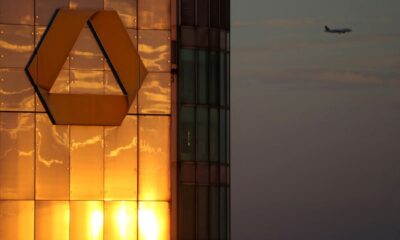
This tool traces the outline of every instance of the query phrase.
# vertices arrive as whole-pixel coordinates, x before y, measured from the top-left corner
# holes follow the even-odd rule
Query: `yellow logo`
[[[75,10],[59,9],[56,13],[46,32],[26,68],[26,72],[42,102],[50,118],[54,124],[82,125],[120,125],[135,98],[142,83],[147,75],[147,71],[127,33],[116,11]],[[49,93],[52,87],[79,35],[85,24],[89,26],[110,66],[124,95],[98,95]]]

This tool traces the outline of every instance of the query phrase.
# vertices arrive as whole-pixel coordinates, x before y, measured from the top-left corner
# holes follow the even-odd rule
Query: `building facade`
[[[230,239],[229,131],[229,0],[0,0],[0,240],[79,239]],[[128,66],[141,72],[139,64],[143,64],[146,73],[134,98],[130,99],[123,120],[118,124],[91,124],[87,122],[61,123],[54,119],[54,111],[40,91],[42,83],[28,74],[32,60],[44,46],[61,13],[57,9],[67,10],[72,15],[84,10],[103,11],[116,11],[131,44],[137,52],[141,60]],[[50,96],[88,96],[97,100],[104,96],[127,97],[127,91],[121,83],[123,74],[104,47],[105,43],[90,20],[80,31],[53,84],[48,90]],[[56,111],[64,113],[70,100],[55,105]],[[54,59],[44,54],[37,62],[53,63]],[[86,118],[98,120],[98,111],[89,111]],[[54,42],[53,52],[59,51],[64,40]],[[36,73],[41,80],[50,70],[45,69]],[[87,108],[78,104],[72,112]],[[75,21],[65,21],[67,30]],[[68,35],[59,34],[58,39]]]

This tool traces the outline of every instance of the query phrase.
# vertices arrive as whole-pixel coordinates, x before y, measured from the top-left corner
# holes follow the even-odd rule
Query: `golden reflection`
[[[137,239],[137,202],[117,201],[113,201],[111,202],[105,202],[105,234],[104,239],[109,240],[133,240]]]
[[[138,0],[139,12],[139,29],[170,29],[170,0]]]
[[[0,25],[0,32],[1,30],[0,39],[0,67],[13,67],[24,68],[34,48],[33,26],[4,25]]]
[[[36,198],[39,199],[64,200],[68,199],[69,195],[69,126],[53,125],[46,114],[36,114]]]
[[[33,45],[20,45],[12,43],[2,40],[0,40],[0,48],[1,48],[18,53],[28,53],[32,51],[33,49]]]
[[[105,0],[104,3],[104,8],[107,10],[116,10],[122,21],[125,27],[130,28],[136,28],[137,24],[137,18],[136,14],[137,8],[136,10],[137,5],[136,1],[126,0]]]
[[[144,64],[149,72],[166,72],[170,71],[170,31],[145,30],[139,30],[139,53],[141,57]]]
[[[80,33],[72,49],[70,54],[71,58],[70,59],[70,63],[71,69],[90,70],[104,70],[104,58],[100,48],[91,31],[89,28],[84,28]]]
[[[139,152],[139,200],[169,200],[170,196],[170,173],[169,164],[170,158],[169,151],[169,131],[170,121],[169,117],[151,116],[144,116],[139,118],[140,127]]]
[[[71,201],[70,204],[71,213],[70,232],[70,239],[95,240],[103,240],[103,201]]]
[[[119,127],[105,127],[105,177],[104,182],[105,194],[104,198],[108,200],[137,200],[137,118],[134,116],[127,116]]]
[[[168,73],[149,73],[146,78],[139,92],[139,102],[140,104],[139,109],[140,113],[163,113],[168,114],[171,110],[171,87],[170,83],[171,75]]]
[[[71,70],[71,75],[70,92],[73,93],[77,93],[82,94],[80,93],[91,94],[104,94],[104,78],[103,80],[104,71],[86,70]]]
[[[35,201],[35,240],[55,240],[53,239],[62,240],[70,240],[69,234],[70,224],[69,201]]]
[[[0,201],[0,232],[2,240],[34,240],[34,201]],[[20,230],[23,229],[23,231]]]
[[[103,135],[103,127],[75,126],[71,126],[71,132],[70,139],[71,137],[70,159],[71,163],[70,184],[71,191],[70,194],[70,198],[74,200],[103,200],[103,154],[104,149],[103,144],[104,144]]]
[[[139,215],[138,213],[139,221],[139,240],[165,240],[169,239],[169,206],[167,202],[139,202]]]

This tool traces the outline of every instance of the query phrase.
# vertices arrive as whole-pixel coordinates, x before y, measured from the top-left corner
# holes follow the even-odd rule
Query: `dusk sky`
[[[232,183],[232,239],[296,240],[400,240],[400,0],[301,0],[232,0],[231,68],[232,78],[231,94],[232,102],[231,125]],[[342,35],[324,33],[324,24],[334,28],[348,27],[353,29],[353,33]]]

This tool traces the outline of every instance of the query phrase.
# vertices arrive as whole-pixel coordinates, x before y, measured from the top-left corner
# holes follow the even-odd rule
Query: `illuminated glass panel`
[[[179,89],[180,95],[180,103],[194,103],[195,101],[196,93],[195,95],[196,90],[195,73],[195,51],[191,49],[181,49],[180,52],[180,75]]]
[[[0,21],[1,23],[18,24],[33,24],[34,18],[33,16],[34,12],[34,5],[32,0],[13,0],[12,2],[8,1],[0,1],[0,10],[1,8]]]
[[[195,187],[191,185],[181,185],[180,190],[179,188],[180,193],[180,197],[179,218],[179,239],[195,239],[195,215],[196,211],[195,204]]]
[[[70,8],[75,9],[103,9],[103,0],[70,0]]]
[[[136,28],[137,26],[137,0],[104,0],[104,8],[107,10],[116,10],[118,13],[125,27],[130,28]]]
[[[69,85],[70,71],[68,70],[61,70],[58,76],[51,89],[50,88],[50,93],[69,93],[70,88]]]
[[[170,60],[171,58],[171,48],[170,31],[148,30],[139,30],[139,38],[138,42],[139,46],[138,48],[140,56],[148,72],[170,72],[171,66]],[[146,0],[147,1],[151,2],[152,1]]]
[[[0,199],[33,199],[34,195],[34,114],[14,113],[0,113]]]
[[[61,125],[53,125],[46,114],[36,114],[36,199],[47,200],[67,200],[69,196],[69,127]]]
[[[195,107],[181,107],[179,124],[180,126],[180,160],[185,161],[195,161],[196,145],[195,139],[196,141],[195,114]]]
[[[105,80],[104,83],[104,93],[107,95],[123,95],[121,88],[118,83],[114,75],[111,70],[106,70],[104,73]]]
[[[69,0],[35,0],[35,13],[36,15],[35,24],[40,25],[47,26],[49,23],[57,8],[68,8],[69,2]]]
[[[139,224],[138,222],[139,230],[138,228],[139,234],[139,240],[170,240],[170,231],[169,233],[170,226],[169,221],[170,217],[169,215],[170,211],[168,202],[140,202],[139,205],[138,218]]]
[[[93,34],[89,28],[85,28],[81,30],[80,34],[77,39],[70,54],[70,65],[71,69],[99,70],[103,70],[104,66],[104,58],[99,46],[94,37]]]
[[[138,94],[139,102],[139,113],[156,114],[169,114],[171,111],[171,73],[149,73],[143,83],[139,91],[139,96]]]
[[[104,71],[90,70],[71,70],[70,73],[71,80],[70,87],[70,92],[75,94],[79,93],[80,94],[104,94],[104,83],[103,79]]]
[[[35,240],[55,240],[53,239],[62,240],[69,240],[69,224],[70,220],[69,213],[69,201],[35,201]]]
[[[2,240],[34,240],[34,201],[0,201],[0,235]]]
[[[104,227],[104,240],[137,240],[137,217],[138,213],[137,208],[137,202],[125,201],[114,201],[108,202],[106,201],[104,205],[105,224]]]
[[[30,82],[25,73],[23,69],[0,69],[0,110],[9,110],[13,111],[17,110],[24,111],[34,111],[34,91]]]
[[[197,107],[196,122],[196,160],[199,161],[208,161],[208,148],[209,150],[208,141],[208,108],[206,107]]]
[[[139,118],[139,137],[140,135],[139,144],[139,200],[170,200],[170,141],[170,118],[161,116],[143,116]]]
[[[11,67],[21,68],[25,68],[28,61],[33,51],[34,43],[33,26],[9,25],[0,25],[0,67],[4,68]],[[7,1],[1,1],[1,4],[5,2],[9,5],[14,5],[7,2]],[[3,13],[4,9],[5,8],[0,7]]]
[[[103,240],[103,201],[70,201],[70,239],[83,240]]]
[[[71,164],[71,173],[70,178],[71,186],[71,190],[70,194],[71,200],[99,200],[103,199],[103,153],[104,150],[103,145],[103,127],[85,126],[71,126],[71,154],[70,158]]]
[[[105,163],[104,189],[105,187],[104,198],[107,200],[137,200],[137,116],[127,116],[119,127],[105,127]]]
[[[170,0],[138,0],[139,12],[139,29],[170,29]]]

